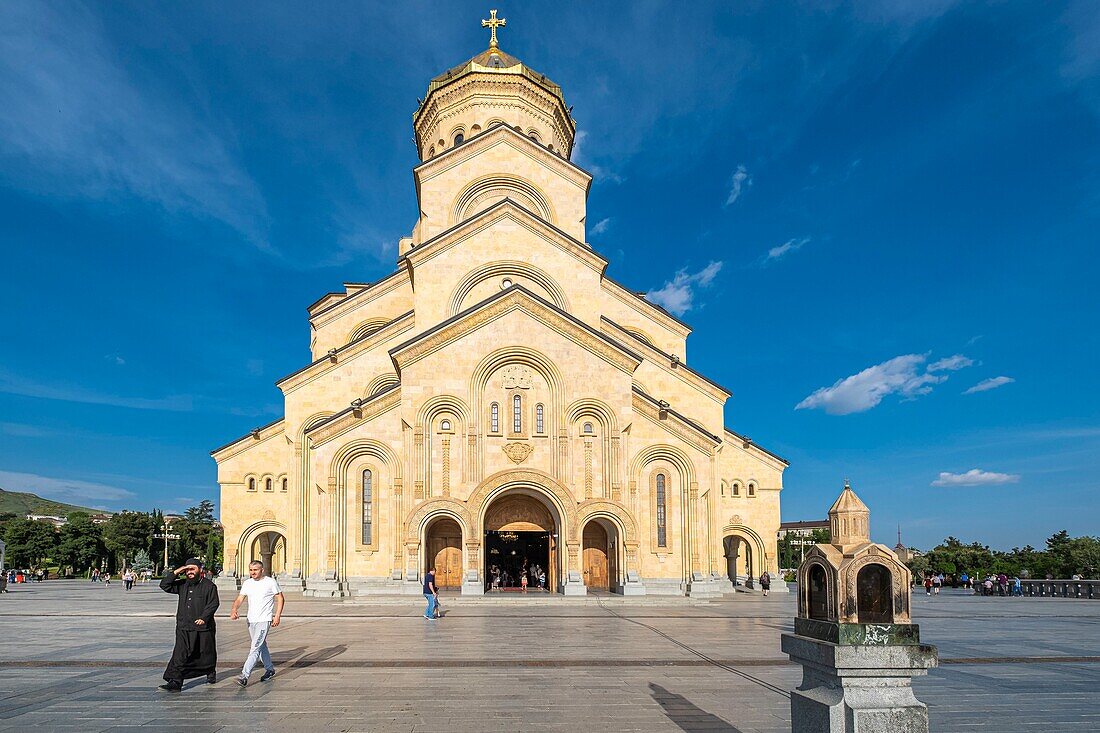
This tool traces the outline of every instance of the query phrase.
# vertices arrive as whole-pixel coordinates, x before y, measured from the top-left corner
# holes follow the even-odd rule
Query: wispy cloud
[[[732,175],[730,187],[725,206],[729,206],[735,203],[746,189],[752,186],[753,180],[751,176],[744,165],[738,165],[737,169]]]
[[[571,154],[571,161],[589,172],[597,181],[620,184],[624,179],[613,171],[595,162],[590,156],[586,155],[584,143],[588,134],[586,130],[578,130],[575,136],[573,148]]]
[[[118,366],[122,366],[126,364],[125,359],[121,356],[117,354],[109,354],[104,356],[105,360]]]
[[[709,286],[723,266],[723,261],[713,261],[701,270],[695,273],[689,273],[686,268],[677,272],[673,280],[666,282],[663,287],[657,290],[647,292],[646,299],[664,308],[675,315],[680,316],[693,308],[696,288]]]
[[[73,479],[50,477],[35,474],[4,471],[0,471],[0,486],[11,491],[28,492],[53,500],[84,505],[94,502],[98,504],[132,500],[136,495],[132,492],[115,486]]]
[[[827,414],[843,415],[867,411],[876,406],[888,395],[897,394],[907,399],[913,399],[931,392],[934,385],[944,382],[949,376],[937,372],[957,370],[973,364],[970,359],[961,355],[948,357],[926,365],[928,354],[906,354],[886,361],[839,380],[829,387],[820,388],[796,405],[795,409],[824,409]]]
[[[590,234],[595,235],[599,235],[605,233],[610,227],[612,220],[611,218],[604,218],[593,225],[590,231]]]
[[[938,477],[930,485],[944,487],[956,487],[998,485],[1010,483],[1017,483],[1020,479],[1020,475],[984,471],[976,468],[960,474],[945,472],[940,472]]]
[[[1001,386],[1015,382],[1016,380],[1010,377],[1004,376],[999,376],[993,378],[985,379],[966,390],[963,394],[971,394],[995,389]]]
[[[267,249],[268,210],[256,184],[236,158],[231,136],[194,111],[203,105],[189,103],[150,84],[140,85],[128,69],[142,54],[120,57],[107,41],[100,20],[86,7],[73,3],[54,4],[13,0],[0,4],[0,99],[0,179],[30,191],[65,197],[105,200],[134,197],[155,203],[167,211],[222,221],[246,236],[256,247]]]
[[[158,398],[130,397],[104,393],[74,385],[61,385],[47,384],[5,373],[0,370],[0,392],[43,399],[121,407],[146,410],[189,411],[193,410],[193,398],[188,395],[174,395]]]
[[[776,261],[788,254],[792,252],[796,252],[811,241],[810,237],[791,239],[780,245],[771,248],[764,257],[761,264],[766,265]]]
[[[41,428],[31,425],[19,423],[0,422],[0,433],[15,437],[45,437],[51,434],[50,432]]]

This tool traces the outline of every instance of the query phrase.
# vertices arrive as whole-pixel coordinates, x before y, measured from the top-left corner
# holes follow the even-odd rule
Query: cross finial
[[[848,478],[844,478],[844,488],[846,489],[850,489],[850,483]]]
[[[497,32],[497,28],[502,27],[506,25],[506,19],[503,18],[497,19],[497,9],[492,9],[490,12],[490,19],[481,21],[482,27],[488,27],[491,29],[490,50],[498,49]]]

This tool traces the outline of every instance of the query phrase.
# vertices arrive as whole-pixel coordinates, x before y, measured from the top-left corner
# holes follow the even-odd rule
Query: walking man
[[[167,572],[159,585],[164,592],[178,595],[174,649],[163,676],[166,683],[159,688],[176,693],[180,692],[184,680],[205,675],[208,683],[213,684],[216,680],[216,631],[214,615],[219,605],[218,592],[213,582],[204,577],[201,568],[201,561],[196,558],[189,558],[185,565]]]
[[[257,660],[261,661],[265,670],[259,681],[266,682],[276,674],[267,643],[267,636],[270,629],[279,626],[285,599],[280,587],[273,577],[265,576],[263,564],[259,561],[252,561],[249,565],[249,578],[244,581],[231,609],[230,618],[236,621],[239,617],[239,609],[244,600],[248,600],[247,622],[251,642],[251,646],[240,675],[236,679],[238,686],[245,687]]]
[[[435,620],[435,611],[437,603],[437,590],[435,582],[435,570],[434,566],[430,568],[425,576],[423,588],[424,595],[427,601],[427,607],[425,611],[424,618],[431,620]]]

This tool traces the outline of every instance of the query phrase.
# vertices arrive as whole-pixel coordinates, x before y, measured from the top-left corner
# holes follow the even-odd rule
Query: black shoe
[[[162,685],[159,686],[160,689],[173,693],[179,693],[182,689],[182,681],[176,680],[171,680]]]
[[[243,688],[247,686],[248,680],[243,677],[239,676],[234,679],[238,685]]]
[[[274,677],[276,673],[275,669],[266,671],[261,677],[259,681],[264,682],[268,681]]]
[[[206,679],[207,684],[215,684],[217,680],[217,672],[207,674]]]

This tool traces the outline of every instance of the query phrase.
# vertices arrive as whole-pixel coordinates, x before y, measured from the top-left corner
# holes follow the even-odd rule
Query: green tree
[[[40,520],[31,520],[17,517],[5,523],[3,538],[6,544],[7,564],[13,567],[37,567],[48,557],[56,547],[57,531],[51,523]]]
[[[193,506],[186,510],[184,517],[187,521],[205,524],[212,524],[214,521],[214,513],[213,515],[214,506],[213,502],[209,500],[202,500],[198,506]]]
[[[151,569],[153,567],[153,563],[148,552],[144,550],[138,550],[135,554],[133,561],[133,565],[134,569],[139,570]]]
[[[151,547],[154,528],[153,517],[149,514],[138,512],[123,511],[114,515],[104,526],[103,543],[113,556],[112,567],[120,568],[133,559],[137,552],[143,550],[147,552]]]
[[[81,573],[91,567],[98,565],[100,559],[106,554],[102,539],[102,531],[100,526],[93,523],[89,514],[85,512],[74,512],[68,516],[66,524],[62,526],[58,532],[58,541],[53,560],[57,561],[59,566],[71,568],[74,573]]]
[[[172,547],[174,561],[182,561],[191,556],[202,557],[209,568],[215,570],[220,560],[223,540],[221,529],[215,522],[213,515],[213,502],[204,499],[198,506],[192,507],[185,512],[184,518],[173,523],[172,531],[180,536],[180,540]]]

